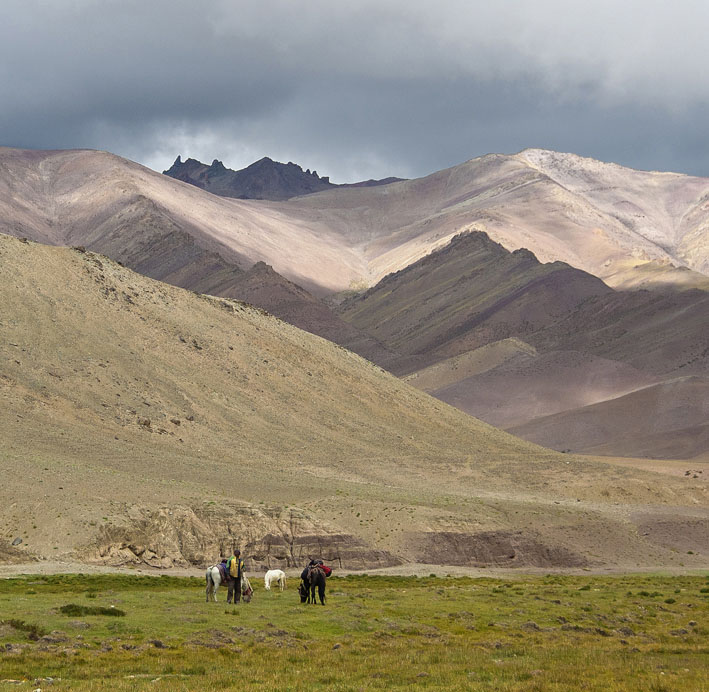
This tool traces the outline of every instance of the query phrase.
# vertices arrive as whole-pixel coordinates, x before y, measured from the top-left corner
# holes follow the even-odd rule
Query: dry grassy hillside
[[[136,562],[163,566],[210,561],[238,541],[254,565],[298,564],[308,554],[325,554],[353,567],[423,559],[440,563],[556,566],[673,564],[677,556],[653,539],[652,528],[639,537],[633,516],[650,513],[681,531],[685,523],[707,521],[707,489],[702,479],[667,478],[636,470],[584,462],[531,445],[474,420],[416,390],[352,354],[245,305],[197,295],[149,280],[93,253],[42,246],[3,236],[0,240],[0,374],[3,484],[0,490],[0,530],[5,538],[23,537],[22,551],[47,557],[73,555],[81,559],[113,563]],[[706,564],[700,544],[685,564]]]
[[[459,355],[444,360],[405,376],[403,379],[418,388],[429,393],[491,370],[509,361],[524,355],[533,356],[537,354],[536,349],[515,337],[511,337],[485,345]]]

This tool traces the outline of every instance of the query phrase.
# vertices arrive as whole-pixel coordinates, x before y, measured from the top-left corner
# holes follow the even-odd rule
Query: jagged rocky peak
[[[285,164],[275,161],[268,157],[264,157],[245,168],[236,171],[225,167],[223,163],[215,158],[210,166],[190,158],[183,163],[179,155],[172,167],[164,172],[166,175],[194,185],[218,195],[246,199],[284,200],[296,196],[318,192],[334,187],[327,177],[319,177],[316,171],[303,171],[302,167],[292,162]]]
[[[181,155],[178,155],[170,169],[163,171],[164,174],[180,179],[182,179],[186,173],[192,174],[197,171],[208,168],[206,165],[197,160],[192,158],[187,158],[184,162],[181,158]]]
[[[320,176],[316,170],[306,169],[291,161],[284,164],[266,156],[240,170],[229,169],[219,160],[215,158],[210,166],[190,157],[183,162],[179,154],[170,169],[163,171],[164,174],[221,196],[248,199],[284,200],[294,197],[319,192],[337,187],[371,187],[399,182],[405,179],[392,177],[338,185],[331,182],[329,176]]]

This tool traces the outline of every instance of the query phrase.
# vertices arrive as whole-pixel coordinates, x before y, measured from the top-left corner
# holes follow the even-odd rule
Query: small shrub
[[[90,606],[85,606],[74,604],[68,604],[59,608],[59,610],[62,614],[73,617],[92,615],[117,616],[126,616],[125,612],[119,609],[112,607]]]
[[[29,639],[36,641],[42,636],[48,634],[48,631],[38,625],[32,623],[28,623],[22,620],[16,619],[11,619],[7,620],[0,620],[0,624],[7,625],[16,630],[26,632]]]

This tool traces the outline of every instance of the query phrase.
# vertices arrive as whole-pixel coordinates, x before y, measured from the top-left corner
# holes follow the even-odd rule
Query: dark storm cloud
[[[673,4],[632,0],[623,3],[502,0],[493,4],[447,0],[437,3],[355,0],[345,5],[324,0],[196,3],[191,0],[44,0],[6,0],[0,31],[0,133],[4,145],[37,148],[91,147],[111,150],[162,170],[178,153],[207,160],[217,157],[237,168],[265,155],[298,162],[340,181],[389,175],[418,176],[490,151],[511,152],[532,146],[563,150],[643,168],[670,169],[709,175],[709,150],[704,137],[709,88],[703,74],[708,51],[702,32],[709,14],[703,3],[690,0]]]

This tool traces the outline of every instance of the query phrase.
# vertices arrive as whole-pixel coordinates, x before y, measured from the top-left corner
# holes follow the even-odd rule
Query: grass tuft
[[[90,615],[115,616],[125,616],[127,612],[114,607],[90,606],[84,606],[72,603],[60,607],[59,610],[63,615],[75,617]]]

